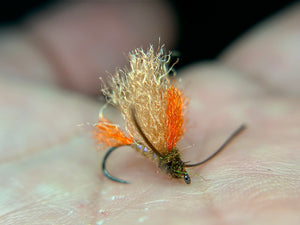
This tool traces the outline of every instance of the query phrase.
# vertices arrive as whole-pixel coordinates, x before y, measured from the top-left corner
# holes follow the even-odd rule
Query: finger
[[[266,21],[255,27],[241,37],[228,48],[220,55],[220,59],[227,65],[240,71],[250,77],[266,85],[269,90],[278,91],[287,94],[299,95],[300,91],[299,87],[300,81],[300,47],[299,43],[300,37],[299,27],[300,19],[300,4],[293,4],[288,8],[270,18]]]
[[[33,17],[27,24],[30,29],[33,41],[52,65],[59,81],[61,83],[67,87],[87,93],[94,94],[99,94],[99,87],[98,76],[107,76],[107,71],[114,74],[116,66],[121,67],[126,64],[128,51],[142,46],[147,46],[151,43],[157,43],[160,37],[163,43],[168,43],[169,47],[176,41],[176,30],[174,16],[170,6],[166,1],[144,1],[138,4],[131,3],[120,1],[113,2],[97,1],[89,1],[86,3],[77,2],[69,5],[67,0],[66,2],[37,16]]]
[[[197,214],[197,210],[189,209],[190,217],[205,221],[214,218],[221,224],[223,223],[222,217],[232,223],[232,216],[239,220],[249,223],[258,224],[261,220],[265,224],[274,224],[284,216],[289,223],[293,223],[299,219],[297,211],[299,207],[299,186],[298,177],[300,173],[299,166],[300,155],[298,150],[299,146],[298,140],[300,123],[298,99],[266,94],[264,86],[254,81],[250,81],[241,74],[218,64],[213,63],[209,65],[203,64],[188,68],[181,72],[186,95],[190,97],[190,103],[187,110],[187,131],[181,144],[194,146],[189,150],[184,152],[184,160],[196,159],[200,161],[208,156],[224,142],[230,133],[242,123],[246,123],[247,129],[226,148],[223,152],[208,163],[200,167],[192,169],[194,172],[204,177],[204,181],[196,176],[192,177],[192,187],[181,192],[182,193],[191,194],[192,188],[194,195],[188,202],[194,202],[193,206],[198,209],[207,209],[202,204],[204,199],[208,198],[208,205],[210,213]],[[271,218],[272,209],[279,214]],[[180,209],[175,214],[180,215]],[[248,213],[252,214],[247,218]]]

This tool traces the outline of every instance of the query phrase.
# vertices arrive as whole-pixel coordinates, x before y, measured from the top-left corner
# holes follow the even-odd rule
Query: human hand
[[[169,179],[167,175],[157,172],[155,165],[129,148],[120,149],[109,157],[108,167],[112,174],[132,182],[129,186],[107,180],[101,172],[99,164],[105,152],[96,153],[94,144],[90,137],[82,132],[84,128],[75,126],[86,121],[94,121],[100,107],[98,102],[86,96],[57,88],[5,76],[1,76],[2,129],[3,133],[0,171],[1,175],[1,207],[1,224],[115,224],[119,223],[170,224],[218,224],[229,223],[296,224],[299,220],[299,163],[300,159],[299,152],[299,91],[296,84],[300,70],[298,65],[299,57],[298,45],[299,35],[296,31],[300,8],[296,4],[293,8],[261,26],[239,42],[236,46],[232,46],[214,62],[200,63],[178,72],[179,84],[190,99],[187,111],[187,131],[179,147],[184,148],[184,160],[195,162],[199,161],[215,150],[240,123],[247,123],[248,129],[225,149],[221,154],[208,163],[190,171],[199,175],[192,175],[192,183],[188,186],[181,180]],[[276,71],[286,71],[284,83],[275,81],[273,65],[265,63],[281,59]],[[109,108],[106,113],[119,122],[118,112]],[[11,72],[1,69],[3,74]],[[262,45],[266,51],[259,51]]]

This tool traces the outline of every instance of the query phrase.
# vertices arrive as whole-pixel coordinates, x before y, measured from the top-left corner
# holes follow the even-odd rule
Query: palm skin
[[[128,185],[116,183],[105,178],[100,169],[100,163],[105,152],[96,152],[88,125],[75,126],[83,122],[95,122],[100,106],[98,101],[82,94],[60,89],[54,85],[27,81],[23,78],[11,77],[8,69],[1,69],[0,95],[1,103],[1,152],[0,171],[1,177],[0,224],[135,224],[139,223],[150,224],[295,224],[300,221],[300,151],[299,135],[300,131],[299,83],[300,36],[298,26],[300,20],[299,5],[293,7],[262,25],[231,46],[214,62],[197,63],[178,72],[179,84],[190,100],[186,113],[186,133],[178,145],[183,152],[183,160],[194,163],[207,157],[243,122],[248,128],[221,153],[206,164],[189,170],[193,182],[188,186],[181,180],[175,180],[158,171],[154,164],[141,156],[128,147],[121,148],[110,156],[107,165],[111,173],[132,183]],[[114,121],[121,121],[118,112],[108,107],[106,112]]]

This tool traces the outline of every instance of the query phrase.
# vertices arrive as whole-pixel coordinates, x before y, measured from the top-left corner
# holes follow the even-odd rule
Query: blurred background
[[[154,18],[156,21],[156,26],[165,19],[160,16],[165,13],[171,22],[165,22],[162,26],[165,30],[168,25],[171,31],[162,32],[158,28],[155,34],[163,34],[163,41],[168,40],[167,47],[174,49],[180,60],[175,69],[180,68],[190,63],[201,60],[207,60],[215,58],[221,51],[242,34],[259,22],[297,1],[260,1],[256,0],[240,1],[193,1],[173,0],[159,1],[157,2],[164,2],[168,9],[164,12],[158,8],[153,8],[152,11],[158,10],[158,18]],[[16,0],[2,2],[0,9],[0,23],[2,27],[13,25],[22,25],[32,18],[39,18],[34,20],[33,30],[39,35],[41,40],[47,40],[48,52],[52,50],[54,45],[60,50],[55,39],[55,34],[45,31],[41,31],[39,23],[36,20],[43,20],[35,15],[41,15],[50,8],[63,3],[65,9],[75,3],[111,3],[111,2],[122,9],[130,11],[128,8],[147,2],[149,6],[156,1],[146,0],[116,0],[112,1],[98,0],[67,0],[63,1],[53,0],[30,0],[26,1]],[[63,61],[65,68],[58,73],[72,74],[65,77],[78,73],[78,77],[86,76],[84,80],[79,80],[76,84],[76,79],[72,80],[73,84],[67,84],[75,89],[80,89],[78,83],[86,82],[86,87],[91,87],[95,82],[98,76],[85,74],[96,74],[96,71],[103,72],[104,68],[113,73],[113,68],[120,65],[121,60],[109,58],[110,49],[106,49],[108,58],[101,60],[102,64],[92,69],[93,65],[80,65],[80,63],[69,63],[68,58],[77,54],[76,52],[61,58],[56,57],[52,57],[51,60],[57,60],[56,65]],[[149,21],[143,21],[145,30],[137,25],[136,28],[141,34],[144,32],[146,36],[140,38],[141,43],[145,43],[150,32],[147,33],[147,23],[151,25],[151,15]],[[88,59],[84,55],[84,51],[100,51],[92,47],[80,50],[83,54],[82,58]],[[139,15],[135,15],[129,19],[141,20],[145,15],[145,11]],[[55,24],[55,19],[51,18],[46,26],[51,27],[52,24],[59,25],[59,22]],[[70,49],[66,48],[65,52],[69,52],[74,46],[78,46],[75,41]],[[108,32],[113,32],[114,27],[107,26]],[[157,40],[157,36],[149,37],[149,41]],[[106,21],[100,21],[100,26],[105,27]],[[131,45],[128,43],[128,49],[132,49],[131,47],[135,40],[131,40]],[[82,88],[82,92],[89,92],[90,88]],[[95,33],[93,41],[103,42],[97,40],[97,33]],[[116,64],[109,65],[109,61],[114,61]],[[54,33],[59,34],[60,30],[56,29]],[[114,20],[113,13],[110,19]],[[82,61],[79,58],[73,61]],[[129,30],[125,26],[124,31]],[[111,55],[116,54],[112,50]],[[55,44],[50,46],[51,41]],[[111,46],[117,49],[120,47]],[[125,48],[123,52],[128,52]],[[62,55],[60,52],[56,55]],[[88,77],[92,77],[89,81]],[[70,39],[73,38],[70,34]],[[62,17],[56,16],[61,19]]]
[[[260,21],[296,1],[289,0],[279,1],[261,1],[255,0],[249,1],[223,1],[219,0],[215,1],[195,1],[169,0],[176,16],[179,27],[179,38],[177,43],[175,49],[179,51],[181,57],[178,67],[197,60],[210,59],[216,57],[220,51],[229,44],[242,33]],[[2,2],[0,9],[0,23],[4,25],[20,23],[28,17],[49,7],[60,2],[56,0],[30,0],[26,1],[16,0]],[[130,2],[138,1],[136,0],[124,0]],[[70,2],[71,0],[66,0]]]

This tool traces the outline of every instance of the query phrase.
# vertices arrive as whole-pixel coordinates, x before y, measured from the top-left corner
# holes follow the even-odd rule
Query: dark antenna
[[[200,162],[193,164],[186,164],[185,167],[193,167],[198,166],[205,163],[214,157],[219,153],[236,137],[247,127],[245,125],[241,125],[235,132],[231,134],[227,140],[220,146],[218,150],[206,159]],[[113,147],[108,150],[104,157],[102,164],[102,169],[103,173],[107,178],[116,182],[127,184],[131,183],[130,182],[117,178],[113,176],[107,171],[106,166],[106,162],[110,154],[118,148],[127,145],[120,145],[122,146]],[[138,123],[134,114],[133,112],[133,118],[138,130],[146,143],[158,156],[162,156],[160,154],[153,146],[142,131]]]
[[[113,147],[108,150],[104,157],[102,164],[102,170],[104,175],[111,180],[115,181],[120,183],[129,184],[130,182],[117,178],[111,175],[106,169],[106,163],[107,159],[111,153],[119,147],[122,147],[120,146],[116,146],[118,147]],[[124,146],[126,146],[125,144]]]
[[[158,157],[162,157],[162,156],[149,140],[144,133],[141,128],[139,124],[135,115],[136,113],[134,112],[136,112],[135,108],[132,108],[131,110],[134,123],[139,133],[145,142],[150,148]]]
[[[231,141],[243,131],[246,127],[243,123],[238,129],[233,132],[225,142],[221,145],[218,150],[214,152],[214,153],[204,160],[200,162],[193,164],[185,164],[185,167],[193,167],[198,166],[205,163],[216,156],[219,153],[228,145]]]
[[[131,183],[113,176],[107,171],[106,166],[106,162],[110,154],[114,151],[119,147],[123,146],[127,146],[125,145],[120,145],[122,146],[118,146],[110,148],[105,155],[103,159],[102,165],[102,169],[103,173],[107,178],[116,182],[127,184]],[[132,108],[132,115],[134,123],[140,135],[141,135],[145,142],[158,157],[161,157],[161,155],[156,149],[145,135],[140,126],[135,115],[135,110],[136,109]]]

